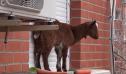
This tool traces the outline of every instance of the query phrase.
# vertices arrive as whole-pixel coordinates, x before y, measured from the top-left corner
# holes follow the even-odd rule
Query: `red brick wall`
[[[9,32],[8,37],[8,43],[5,45],[3,41],[4,41],[4,35],[5,33],[0,32],[0,73],[5,72],[17,72],[28,71],[28,57],[29,43],[28,41],[29,37],[29,33],[27,32],[14,32],[16,33],[12,32]]]
[[[74,68],[110,68],[110,56],[109,52],[110,48],[109,37],[109,26],[110,26],[108,21],[109,11],[109,0],[71,0],[71,24],[75,25],[76,24],[77,24],[94,19],[96,19],[99,25],[99,39],[97,40],[95,40],[89,37],[87,39],[83,39],[74,46],[72,47],[71,54],[71,67]]]

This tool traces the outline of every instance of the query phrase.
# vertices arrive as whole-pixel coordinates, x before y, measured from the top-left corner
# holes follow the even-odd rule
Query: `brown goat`
[[[67,71],[66,68],[66,59],[69,45],[70,46],[71,46],[80,40],[84,37],[85,39],[88,35],[89,36],[95,39],[98,39],[98,30],[97,26],[96,21],[92,21],[83,23],[79,25],[73,26],[69,24],[62,23],[56,20],[52,23],[60,25],[59,26],[59,30],[45,31],[34,31],[33,30],[32,35],[34,46],[34,57],[35,67],[40,68],[41,68],[40,63],[40,56],[42,55],[44,67],[46,70],[50,70],[49,68],[48,61],[48,57],[51,50],[53,46],[55,47],[55,51],[57,55],[57,63],[56,65],[57,71],[62,71],[61,68],[61,58],[63,59],[63,63],[62,67],[63,71]]]

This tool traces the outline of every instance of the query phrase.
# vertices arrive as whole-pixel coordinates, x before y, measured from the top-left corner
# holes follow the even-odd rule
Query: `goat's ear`
[[[97,22],[96,21],[97,20],[92,21],[91,25],[93,25]]]
[[[96,23],[96,21],[92,21],[90,25],[90,27],[94,26]]]

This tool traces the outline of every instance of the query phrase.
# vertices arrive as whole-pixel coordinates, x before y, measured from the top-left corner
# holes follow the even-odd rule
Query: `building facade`
[[[110,15],[110,5],[109,0],[71,0],[70,3],[69,8],[70,6],[70,21],[66,21],[69,22],[71,23],[69,24],[75,25],[88,21],[95,19],[99,25],[98,29],[99,31],[99,39],[97,40],[95,40],[89,37],[86,39],[83,38],[80,42],[77,43],[71,48],[70,53],[70,60],[69,67],[72,68],[78,69],[83,68],[89,69],[90,68],[111,69],[110,60],[110,43],[109,39],[110,33],[110,24],[108,19]],[[5,33],[0,32],[0,73],[3,72],[15,72],[28,71],[29,67],[29,36],[30,38],[29,32],[10,32],[8,38],[8,43],[6,44],[3,43],[4,39]],[[62,20],[65,21],[67,20]],[[59,18],[58,16],[57,18]]]

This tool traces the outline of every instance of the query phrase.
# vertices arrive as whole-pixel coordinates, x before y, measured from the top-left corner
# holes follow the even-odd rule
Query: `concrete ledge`
[[[37,72],[37,74],[91,74],[91,71],[89,70],[77,70],[74,72],[69,72],[71,71],[65,72],[53,72],[45,70],[38,69]]]
[[[67,74],[67,72],[53,72],[45,70],[37,69],[37,74]]]
[[[91,71],[89,70],[76,70],[75,74],[91,74]]]
[[[91,74],[111,74],[110,70],[100,69],[92,69],[91,72]]]

